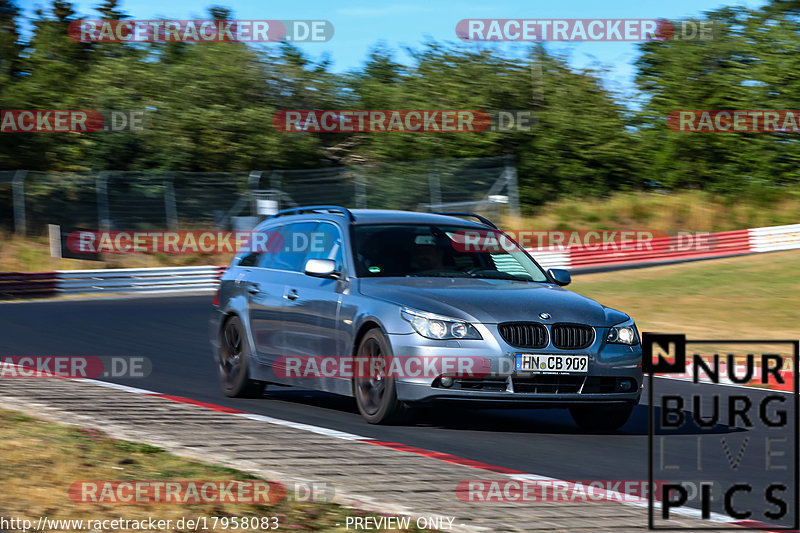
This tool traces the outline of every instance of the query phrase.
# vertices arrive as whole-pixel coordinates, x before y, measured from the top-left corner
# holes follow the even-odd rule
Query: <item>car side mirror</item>
[[[549,268],[548,273],[558,286],[565,286],[571,283],[571,276],[568,270],[555,268],[550,270]]]
[[[305,274],[309,276],[321,278],[338,279],[340,278],[341,273],[336,270],[336,263],[334,260],[326,259],[309,259],[305,265]]]

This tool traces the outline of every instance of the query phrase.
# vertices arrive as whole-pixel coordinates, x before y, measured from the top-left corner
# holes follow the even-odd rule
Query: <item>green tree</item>
[[[21,47],[18,24],[19,10],[15,3],[11,0],[0,0],[0,93],[12,80],[17,75],[19,66]]]
[[[711,40],[674,40],[646,43],[640,46],[642,54],[637,63],[638,72],[636,82],[647,101],[638,118],[642,142],[649,155],[648,175],[668,187],[706,189],[735,196],[764,190],[764,186],[797,183],[800,147],[793,133],[690,133],[671,131],[664,121],[670,112],[678,110],[763,109],[794,109],[800,95],[800,80],[796,75],[800,62],[797,51],[800,47],[797,3],[774,1],[759,9],[725,8],[706,13],[705,19],[688,21],[710,23],[715,31]]]
[[[69,2],[54,0],[49,13],[38,8],[35,13],[33,34],[19,62],[20,75],[3,90],[3,103],[5,109],[74,109],[80,92],[80,80],[85,72],[88,55],[88,46],[69,39],[67,32],[68,25],[75,19],[75,11]],[[74,136],[47,136],[34,133],[12,135],[8,140],[7,164],[13,168],[42,169],[70,169],[82,156],[79,139]]]

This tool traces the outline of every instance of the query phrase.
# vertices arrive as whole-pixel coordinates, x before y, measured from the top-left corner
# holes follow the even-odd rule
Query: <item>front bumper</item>
[[[488,373],[477,376],[456,376],[449,387],[444,386],[438,376],[427,375],[419,378],[400,377],[396,379],[396,389],[399,400],[411,403],[422,403],[444,401],[481,403],[499,407],[560,407],[584,403],[600,404],[639,403],[643,382],[641,345],[631,346],[605,343],[605,331],[597,327],[594,343],[587,348],[578,350],[562,350],[549,346],[543,349],[531,349],[515,348],[502,341],[495,326],[480,324],[482,340],[437,341],[424,338],[416,334],[388,334],[394,357],[401,358],[473,357],[488,361],[492,368]],[[589,367],[587,374],[538,374],[514,370],[516,353],[549,354],[585,354],[589,356]]]

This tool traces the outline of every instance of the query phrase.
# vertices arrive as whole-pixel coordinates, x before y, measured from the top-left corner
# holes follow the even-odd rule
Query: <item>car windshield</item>
[[[535,282],[549,281],[541,268],[506,235],[496,230],[425,224],[392,224],[388,225],[354,225],[354,248],[357,276],[362,277],[402,277],[407,276],[430,277],[449,277],[498,279]]]

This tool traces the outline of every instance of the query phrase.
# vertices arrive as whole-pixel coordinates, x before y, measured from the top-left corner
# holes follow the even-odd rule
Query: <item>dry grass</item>
[[[780,196],[767,195],[746,200],[727,200],[702,191],[688,191],[670,194],[634,192],[628,193],[617,193],[606,198],[594,199],[565,199],[542,206],[533,216],[518,219],[510,218],[503,220],[504,228],[542,230],[591,230],[650,229],[674,234],[680,231],[723,231],[773,225],[793,224],[800,222],[800,194],[796,191],[782,191]]]
[[[626,271],[583,275],[576,277],[571,289],[631,315],[636,321],[640,331],[686,333],[689,338],[800,339],[800,251],[787,251]]]
[[[59,425],[34,419],[17,412],[0,409],[0,447],[3,451],[0,472],[0,509],[5,520],[15,518],[32,520],[35,525],[41,515],[53,519],[93,520],[116,519],[140,520],[149,517],[166,520],[170,519],[207,517],[210,531],[233,531],[220,527],[211,530],[212,524],[208,517],[265,517],[278,516],[281,531],[345,531],[345,516],[365,516],[366,514],[328,503],[300,503],[287,500],[268,505],[216,503],[192,504],[137,503],[133,504],[111,503],[75,503],[68,497],[69,486],[76,481],[101,480],[125,481],[222,480],[252,480],[257,479],[248,474],[187,459],[179,458],[153,446],[112,439],[98,431]]]

